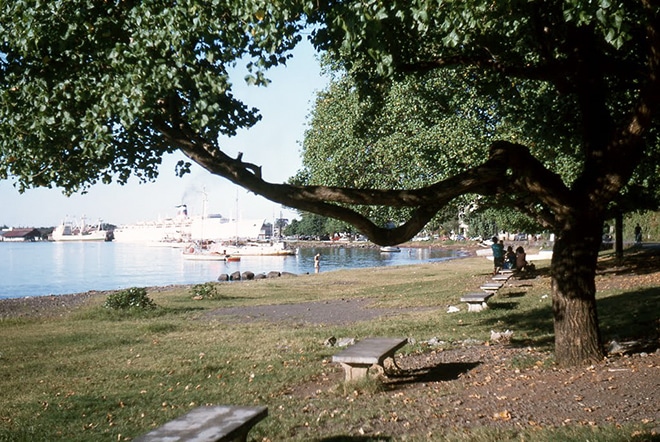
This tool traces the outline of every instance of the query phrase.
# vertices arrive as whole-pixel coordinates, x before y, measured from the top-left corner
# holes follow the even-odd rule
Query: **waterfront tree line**
[[[336,233],[344,233],[354,237],[360,234],[351,224],[341,222],[335,219],[311,213],[301,212],[300,219],[286,220],[278,220],[282,228],[282,236],[306,239],[330,239]],[[500,231],[513,232],[525,232],[544,233],[536,226],[528,223],[512,224],[507,224],[496,214],[492,214],[489,210],[484,213],[476,214],[469,218],[470,228],[467,238],[489,238]],[[643,242],[656,242],[660,240],[660,212],[653,211],[627,213],[623,220],[623,242],[628,243],[634,242],[635,235],[634,231],[636,224],[642,226],[642,236]],[[420,237],[435,238],[449,237],[452,232],[461,232],[457,218],[448,218],[438,223],[431,223],[418,233]],[[613,236],[615,220],[606,220],[603,229],[603,237]]]

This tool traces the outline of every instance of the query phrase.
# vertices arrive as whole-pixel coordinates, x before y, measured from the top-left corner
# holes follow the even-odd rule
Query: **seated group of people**
[[[506,252],[504,250],[504,242],[496,237],[492,237],[492,246],[494,262],[494,273],[496,273],[502,269],[514,269],[520,271],[524,270],[528,264],[526,260],[526,252],[522,246],[518,246],[514,252],[512,246],[508,246]]]

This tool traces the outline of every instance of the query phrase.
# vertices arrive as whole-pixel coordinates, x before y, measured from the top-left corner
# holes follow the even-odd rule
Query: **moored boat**
[[[103,228],[103,224],[99,221],[97,225],[86,224],[84,216],[79,224],[69,220],[65,220],[54,229],[49,239],[60,242],[71,241],[112,241],[113,237],[113,232]]]
[[[227,256],[218,253],[206,251],[197,251],[192,253],[184,251],[182,255],[185,260],[200,261],[223,261],[227,262],[236,261],[240,261],[240,258]]]
[[[190,244],[182,251],[182,256],[185,260],[200,261],[218,261],[233,262],[240,261],[240,257],[231,255],[226,252],[226,250],[220,250],[213,247],[209,248],[199,244]]]
[[[199,243],[191,244],[183,250],[182,255],[185,260],[212,260],[219,261],[223,260],[228,262],[235,261],[239,261],[242,256],[291,256],[296,255],[297,251],[289,247],[286,243],[282,242],[261,243],[255,242],[250,242],[240,245],[212,244],[208,246],[201,246]]]
[[[296,249],[291,248],[284,242],[270,242],[266,243],[254,242],[248,242],[244,244],[232,246],[218,246],[231,256],[292,256],[297,254]]]
[[[386,253],[399,252],[402,250],[397,246],[383,246],[381,247],[380,248],[380,252]]]

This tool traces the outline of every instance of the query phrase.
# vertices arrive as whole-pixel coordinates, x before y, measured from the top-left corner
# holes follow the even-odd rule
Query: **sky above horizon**
[[[21,195],[9,180],[0,180],[0,199],[3,209],[0,213],[0,226],[19,227],[44,227],[57,225],[65,219],[79,220],[83,217],[89,222],[101,221],[117,225],[157,219],[176,215],[176,205],[187,204],[189,215],[201,215],[204,209],[210,214],[220,214],[229,218],[263,218],[269,221],[281,217],[293,219],[296,213],[264,198],[254,195],[222,178],[211,174],[193,163],[191,173],[179,179],[175,173],[175,164],[186,157],[178,152],[163,158],[159,176],[155,182],[143,183],[132,177],[125,186],[97,184],[91,187],[86,194],[75,194],[70,197],[64,196],[61,189],[30,189]],[[316,93],[324,89],[328,83],[328,77],[323,77],[314,49],[304,40],[294,51],[294,57],[288,61],[286,66],[271,70],[268,76],[273,82],[266,88],[248,87],[240,76],[234,79],[234,94],[250,107],[259,108],[263,119],[249,130],[241,130],[235,137],[222,139],[220,144],[224,152],[233,157],[242,152],[244,161],[261,165],[264,179],[274,183],[283,183],[301,168],[301,144]]]

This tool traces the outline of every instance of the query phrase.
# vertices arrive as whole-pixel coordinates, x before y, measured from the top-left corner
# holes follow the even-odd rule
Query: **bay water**
[[[243,256],[239,262],[207,261],[188,261],[183,259],[181,249],[166,247],[156,247],[140,244],[105,242],[0,242],[0,261],[2,268],[0,275],[0,298],[10,298],[78,293],[93,290],[113,290],[134,287],[162,286],[176,284],[197,284],[216,280],[220,274],[226,273],[250,271],[256,274],[274,271],[301,274],[314,272],[314,255],[319,253],[321,257],[321,273],[340,269],[363,268],[396,265],[404,265],[451,259],[465,256],[463,252],[455,250],[423,248],[401,248],[401,252],[381,253],[378,248],[342,247],[300,247],[296,256]]]

